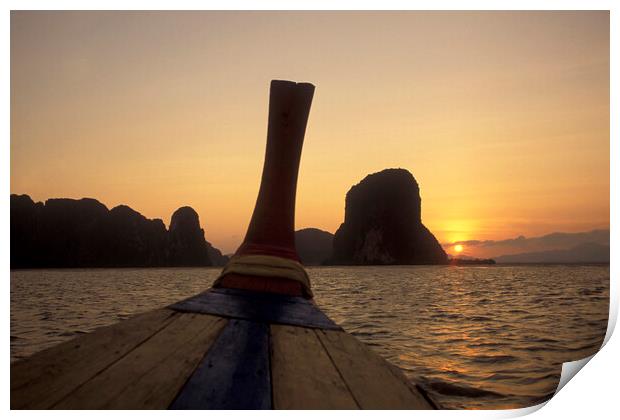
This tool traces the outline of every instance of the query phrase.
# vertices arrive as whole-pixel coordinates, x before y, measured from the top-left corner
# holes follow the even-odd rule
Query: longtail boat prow
[[[209,290],[167,307],[148,312],[42,351],[11,366],[11,409],[395,409],[433,409],[437,407],[420,387],[408,381],[404,374],[336,324],[315,305],[309,276],[300,261],[295,248],[294,223],[296,186],[303,141],[314,91],[313,84],[277,81],[271,81],[266,154],[257,202],[243,243]]]

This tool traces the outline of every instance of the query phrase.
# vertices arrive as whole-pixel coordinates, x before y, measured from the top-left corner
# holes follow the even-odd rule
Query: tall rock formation
[[[204,231],[200,227],[198,214],[190,207],[185,206],[180,208],[173,213],[170,225],[169,236],[170,264],[174,266],[193,266],[210,265],[207,247],[204,237]]]
[[[189,207],[182,207],[174,213],[169,232],[161,219],[148,219],[124,204],[108,210],[106,206],[94,199],[49,199],[44,203],[35,203],[28,195],[11,195],[10,204],[11,246],[11,268],[94,267],[134,267],[223,265],[228,260],[205,240],[196,212]]]
[[[332,264],[371,265],[404,264],[447,264],[447,255],[432,233],[421,222],[421,202],[418,185],[411,173],[404,169],[387,169],[380,172],[369,175],[358,184],[352,187],[347,194],[345,206],[345,220],[334,235]]]

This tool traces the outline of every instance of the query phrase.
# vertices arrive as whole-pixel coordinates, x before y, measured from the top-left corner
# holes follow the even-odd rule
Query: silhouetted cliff
[[[328,261],[332,254],[333,246],[333,240],[334,234],[314,228],[307,228],[295,231],[295,239],[297,252],[301,260],[304,265],[320,265]]]
[[[434,236],[421,222],[421,202],[418,185],[411,173],[403,169],[388,169],[369,175],[350,189],[346,196],[345,211],[345,220],[334,236],[332,263],[337,264],[447,264],[446,254]]]
[[[110,210],[95,199],[49,199],[44,203],[35,203],[28,195],[11,195],[11,268],[63,267],[141,267],[164,266],[199,266],[224,265],[227,259],[204,239],[204,232],[200,227],[197,213],[189,207],[182,207],[173,214],[169,232],[161,219],[148,219],[123,204]]]

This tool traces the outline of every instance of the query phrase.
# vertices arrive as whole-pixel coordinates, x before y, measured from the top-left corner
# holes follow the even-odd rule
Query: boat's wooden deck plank
[[[315,329],[280,325],[271,325],[272,351],[272,375],[274,408],[279,409],[353,409],[359,408],[333,364],[316,334]]]
[[[72,340],[42,351],[25,360],[14,363],[10,368],[11,384],[11,409],[46,409],[51,407],[87,381],[128,353],[174,320],[179,314],[168,309],[157,309],[134,317],[117,324],[100,328],[91,333],[80,336]]]
[[[271,409],[271,390],[269,348],[269,328],[267,324],[252,321],[231,319],[205,357],[169,408],[176,409]]]
[[[228,320],[222,318],[199,314],[182,314],[178,315],[172,322],[141,345],[80,387],[54,407],[61,409],[163,409],[169,406],[185,382],[195,369]]]
[[[403,377],[397,377],[392,371],[387,362],[362,343],[348,333],[335,331],[317,330],[317,334],[354,397],[363,409],[433,409],[429,402],[414,388],[408,386]]]

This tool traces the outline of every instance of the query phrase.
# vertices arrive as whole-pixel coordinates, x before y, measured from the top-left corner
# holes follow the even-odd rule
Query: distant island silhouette
[[[448,257],[435,237],[421,222],[421,201],[418,183],[409,171],[399,168],[386,170],[366,176],[363,180],[348,191],[345,201],[345,219],[335,234],[333,244],[332,264],[355,265],[429,264],[448,264]]]
[[[204,239],[204,232],[200,227],[198,214],[190,207],[180,207],[172,216],[169,230],[160,219],[148,219],[128,206],[120,205],[110,210],[97,200],[89,198],[75,199],[57,198],[35,203],[29,196],[12,194],[10,198],[10,219],[11,229],[10,242],[11,268],[121,267],[211,266],[222,266],[229,260]]]
[[[514,238],[499,240],[469,240],[441,244],[447,250],[451,250],[457,245],[461,245],[469,252],[473,252],[480,258],[492,258],[498,263],[506,264],[539,263],[575,264],[582,263],[610,263],[610,229],[595,229],[587,232],[556,232],[536,237],[519,236]],[[465,253],[456,255],[449,255],[449,257],[465,260],[474,259]]]
[[[489,259],[467,258],[462,258],[454,257],[449,259],[449,264],[452,265],[462,266],[471,265],[493,265],[497,262],[493,259]]]
[[[565,264],[594,263],[610,263],[610,246],[607,244],[603,244],[591,242],[586,242],[574,246],[568,249],[562,249],[506,255],[502,255],[495,258],[499,263],[511,264],[528,263],[548,263]]]
[[[332,255],[333,247],[333,239],[334,235],[332,233],[315,228],[307,228],[295,231],[295,239],[297,251],[303,265],[323,265],[328,263]]]

